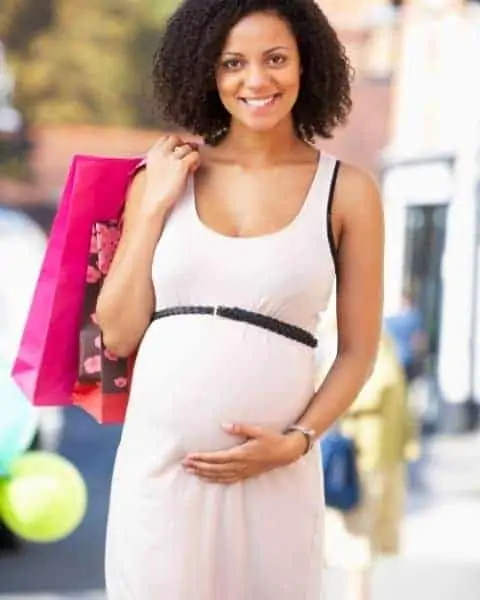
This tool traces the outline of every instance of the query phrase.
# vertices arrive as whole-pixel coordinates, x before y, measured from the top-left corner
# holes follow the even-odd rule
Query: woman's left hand
[[[294,462],[302,456],[306,447],[306,441],[302,433],[296,432],[285,434],[260,427],[247,425],[236,424],[222,426],[231,435],[247,438],[245,442],[229,450],[203,453],[193,453],[188,455],[182,463],[187,471],[211,482],[217,483],[230,484],[256,476],[274,469]]]

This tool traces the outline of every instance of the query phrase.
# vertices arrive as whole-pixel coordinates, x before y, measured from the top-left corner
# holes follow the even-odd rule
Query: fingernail
[[[234,429],[234,425],[230,423],[224,423],[226,424],[222,424],[222,426],[225,430],[229,430],[230,431]]]

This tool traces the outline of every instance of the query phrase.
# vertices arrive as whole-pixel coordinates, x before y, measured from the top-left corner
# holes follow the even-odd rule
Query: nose
[[[253,89],[260,89],[269,83],[270,77],[266,69],[263,65],[251,64],[248,68],[246,72],[246,76],[245,83],[246,87]]]

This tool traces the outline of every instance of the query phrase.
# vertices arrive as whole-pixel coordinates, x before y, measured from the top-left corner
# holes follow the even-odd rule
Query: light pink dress
[[[314,349],[256,326],[206,315],[179,315],[158,320],[149,327],[138,352],[129,406],[113,474],[107,539],[106,575],[109,600],[319,600],[321,589],[324,506],[323,487],[318,448],[295,463],[234,485],[212,484],[185,471],[180,462],[190,451],[213,451],[234,446],[242,441],[223,432],[222,423],[249,423],[281,431],[300,417],[314,393]],[[303,207],[293,221],[278,232],[253,238],[231,238],[215,232],[199,221],[191,182],[168,220],[154,256],[153,275],[158,309],[179,305],[227,305],[267,314],[315,333],[320,312],[326,308],[335,277],[327,220],[336,161],[323,152]]]

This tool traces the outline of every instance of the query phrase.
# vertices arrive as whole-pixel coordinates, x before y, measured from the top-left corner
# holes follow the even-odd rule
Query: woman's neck
[[[306,149],[306,144],[298,138],[293,127],[293,123],[281,124],[273,130],[266,132],[253,131],[239,123],[233,122],[227,135],[220,145],[224,156],[229,156],[237,163],[246,169],[254,169],[267,167],[284,162],[294,153],[299,151],[302,147]]]

